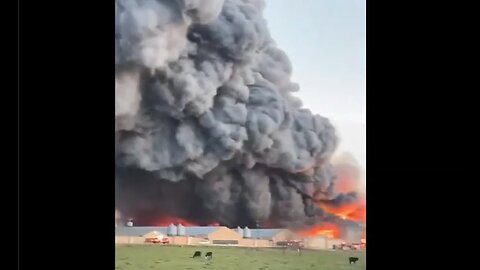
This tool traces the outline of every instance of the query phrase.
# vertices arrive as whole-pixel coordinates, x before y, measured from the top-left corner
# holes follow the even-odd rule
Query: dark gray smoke
[[[288,58],[275,44],[268,31],[266,22],[262,16],[264,1],[255,0],[116,0],[115,108],[116,140],[116,206],[124,217],[133,217],[137,224],[152,225],[163,216],[177,216],[199,223],[215,221],[231,226],[268,222],[281,226],[301,227],[336,218],[326,214],[314,204],[313,200],[332,200],[336,205],[342,199],[333,192],[335,178],[328,162],[337,144],[336,132],[328,119],[311,113],[291,94],[300,88],[290,80],[292,68]]]

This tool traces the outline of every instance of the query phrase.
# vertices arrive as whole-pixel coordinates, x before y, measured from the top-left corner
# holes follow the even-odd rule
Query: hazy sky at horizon
[[[266,0],[265,14],[271,35],[278,45],[289,56],[293,69],[292,81],[299,83],[300,91],[294,94],[303,101],[304,107],[308,108],[313,112],[329,118],[337,129],[340,139],[340,143],[336,153],[349,152],[355,157],[363,169],[366,170],[365,144],[366,104],[366,17],[365,0]]]

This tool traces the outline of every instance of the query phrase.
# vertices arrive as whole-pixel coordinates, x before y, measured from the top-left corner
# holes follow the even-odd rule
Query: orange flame
[[[362,222],[366,222],[366,200],[364,195],[356,202],[339,206],[334,206],[321,202],[318,203],[318,206],[328,213],[333,214],[343,219],[347,219],[353,221]]]
[[[359,192],[360,198],[355,202],[336,206],[323,202],[317,202],[317,206],[321,208],[326,212],[334,215],[345,220],[349,220],[359,222],[366,222],[366,195],[362,191],[358,168],[356,166],[348,164],[337,164],[336,168],[337,176],[335,192],[340,193]],[[307,236],[318,236],[322,235],[331,238],[340,238],[342,231],[340,227],[331,223],[318,225],[306,230],[299,232],[300,235]],[[366,235],[364,230],[362,237],[362,243],[366,244]]]
[[[355,202],[338,206],[333,206],[333,205],[321,202],[316,204],[328,213],[333,214],[343,219],[347,219],[353,221],[362,222],[366,222],[366,200],[365,193],[362,192],[359,170],[356,166],[349,164],[344,164],[337,164],[336,167],[337,178],[336,180],[335,191],[338,193],[343,193],[356,192],[362,194],[359,199]]]
[[[340,229],[337,225],[330,223],[323,223],[325,224],[315,226],[306,230],[300,231],[296,233],[300,234],[298,235],[311,237],[320,236],[325,236],[329,238],[339,238],[341,234],[341,230]]]
[[[340,193],[346,193],[354,191],[361,191],[361,183],[359,174],[358,169],[354,166],[346,164],[337,164],[336,167],[336,172],[337,176],[336,183],[336,191]]]

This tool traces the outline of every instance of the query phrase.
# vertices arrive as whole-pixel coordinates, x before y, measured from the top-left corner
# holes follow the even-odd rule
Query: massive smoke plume
[[[337,146],[336,132],[327,118],[310,113],[292,93],[300,89],[298,85],[290,81],[292,68],[288,58],[276,45],[271,37],[262,14],[265,4],[259,0],[116,0],[115,45],[115,63],[116,207],[124,217],[132,217],[137,224],[152,225],[163,216],[172,215],[203,223],[214,221],[231,226],[270,222],[277,226],[302,227],[325,222],[347,222],[322,210],[316,202],[336,204],[355,199],[355,193],[339,195],[334,192],[335,178],[328,160]]]

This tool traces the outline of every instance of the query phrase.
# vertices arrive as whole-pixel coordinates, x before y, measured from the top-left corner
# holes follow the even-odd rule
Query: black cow
[[[208,260],[212,259],[213,255],[213,253],[211,252],[207,252],[205,256],[205,259],[210,259]]]
[[[353,264],[352,263],[354,264],[360,259],[357,257],[349,257],[349,264]]]
[[[199,251],[195,251],[195,252],[192,257],[192,258],[201,257],[201,252]]]

